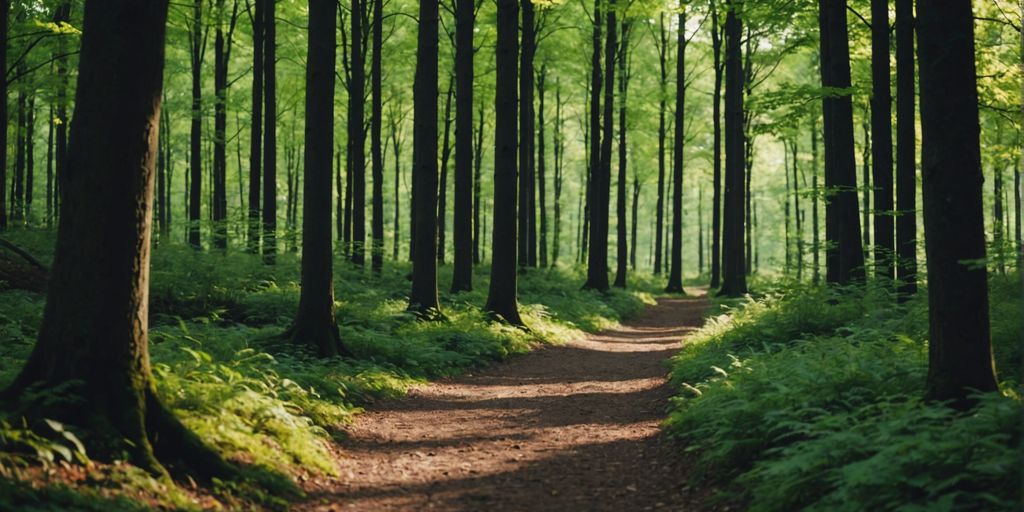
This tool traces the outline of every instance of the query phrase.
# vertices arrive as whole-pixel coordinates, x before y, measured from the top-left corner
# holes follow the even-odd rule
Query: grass
[[[724,484],[720,499],[758,510],[1016,510],[1021,507],[1022,455],[1021,438],[1024,410],[1020,396],[1023,319],[1019,276],[994,276],[991,280],[992,336],[1003,392],[979,395],[979,406],[966,415],[921,399],[927,372],[927,291],[905,305],[896,306],[884,290],[873,289],[861,294],[801,285],[787,285],[763,296],[728,307],[699,331],[673,360],[672,380],[681,391],[674,401],[667,429],[691,451],[700,465],[700,476]]]
[[[529,332],[491,322],[480,309],[486,298],[487,267],[476,268],[474,292],[441,295],[446,321],[420,322],[404,312],[410,266],[389,263],[380,277],[353,267],[339,257],[335,263],[336,312],[343,340],[357,358],[318,359],[295,347],[272,345],[266,342],[287,327],[298,303],[298,254],[280,254],[276,266],[264,266],[257,257],[234,251],[197,253],[179,244],[166,244],[153,251],[150,346],[153,371],[160,396],[184,423],[229,459],[249,469],[250,480],[216,484],[211,490],[157,481],[126,464],[89,461],[86,453],[61,433],[29,431],[17,416],[0,423],[0,509],[82,508],[136,511],[138,501],[149,507],[195,509],[222,506],[281,508],[301,493],[297,482],[312,475],[335,475],[331,443],[368,402],[403,395],[411,385],[495,362],[544,344],[555,344],[611,326],[643,309],[657,289],[654,279],[637,275],[634,290],[603,294],[579,290],[584,274],[576,268],[533,269],[520,277],[520,304]],[[45,296],[4,288],[0,282],[0,387],[13,379],[34,344]],[[25,229],[4,234],[48,263],[51,258],[52,233]],[[440,268],[439,283],[449,284],[451,268]],[[60,426],[73,437],[75,425]]]

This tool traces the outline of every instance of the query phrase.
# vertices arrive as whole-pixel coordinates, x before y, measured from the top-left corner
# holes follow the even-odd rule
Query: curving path
[[[403,399],[380,403],[359,418],[342,445],[340,478],[308,484],[309,500],[295,507],[301,510],[402,510],[575,511],[675,510],[697,508],[698,496],[686,486],[685,467],[678,448],[660,435],[659,422],[664,418],[667,399],[673,394],[666,382],[665,360],[677,351],[682,337],[701,325],[707,302],[701,290],[693,289],[690,298],[664,298],[638,318],[620,328],[587,337],[564,346],[548,347],[472,374],[419,387]]]

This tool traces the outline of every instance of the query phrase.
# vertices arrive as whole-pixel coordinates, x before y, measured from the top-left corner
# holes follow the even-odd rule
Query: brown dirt
[[[661,435],[660,425],[671,393],[664,361],[678,350],[681,338],[701,325],[707,302],[701,290],[693,289],[690,298],[664,298],[638,318],[619,328],[586,337],[563,346],[549,347],[473,374],[416,388],[404,399],[380,403],[358,419],[342,446],[340,478],[308,483],[310,499],[295,508],[302,510],[487,510],[572,511],[677,510],[698,508],[698,492],[686,486],[686,468],[678,446]]]

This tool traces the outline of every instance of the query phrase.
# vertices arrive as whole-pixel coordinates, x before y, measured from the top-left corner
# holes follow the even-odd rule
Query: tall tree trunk
[[[485,309],[508,324],[523,325],[517,306],[517,265],[516,234],[517,228],[516,207],[517,143],[518,139],[516,114],[517,102],[517,71],[518,49],[517,42],[518,2],[514,0],[497,0],[496,78],[495,105],[494,214],[492,241],[492,259],[489,288]]]
[[[54,132],[54,109],[52,103],[48,109],[48,120],[46,166],[46,196],[45,194],[46,208],[44,223],[47,228],[51,228],[53,219],[53,154]],[[158,175],[158,183],[160,195],[158,197],[158,203],[159,211],[157,214],[158,224],[161,231],[164,229],[164,220],[163,213],[164,203],[163,199],[165,168],[163,157],[164,153],[158,149],[159,164]]]
[[[262,247],[264,263],[272,265],[276,262],[277,242],[277,121],[276,92],[276,0],[265,0],[263,19],[264,61],[264,107],[263,176],[263,201],[262,216],[264,229]]]
[[[867,118],[862,123],[863,136],[862,155],[862,185],[861,189],[863,193],[861,211],[863,228],[862,237],[862,243],[865,254],[865,260],[869,256],[867,251],[871,244],[870,227],[871,197],[871,152],[872,152],[870,124]]]
[[[473,151],[473,58],[474,54],[473,41],[473,34],[475,23],[474,0],[456,0],[456,103],[455,136],[455,175],[453,228],[454,248],[454,265],[451,292],[470,291],[472,287],[473,249],[473,227],[472,223],[474,210],[473,195],[474,190],[473,169],[474,158]]]
[[[876,277],[888,283],[895,277],[894,265],[895,247],[894,219],[892,215],[894,190],[893,183],[892,104],[890,84],[890,45],[889,0],[871,0],[872,27],[871,32],[872,57],[871,62],[872,84],[871,111],[873,195],[874,199],[874,261]]]
[[[829,191],[826,206],[826,278],[829,283],[844,284],[864,278],[864,255],[861,245],[856,188],[856,168],[854,154],[853,118],[851,96],[844,94],[823,98],[825,166],[825,186]],[[819,0],[819,18],[821,38],[821,69],[822,85],[829,88],[846,89],[850,87],[849,39],[848,34],[846,0]]]
[[[401,147],[400,120],[396,118],[397,114],[392,114],[390,121],[391,136],[395,170],[394,181],[394,207],[393,230],[393,252],[392,257],[394,261],[398,261],[399,257],[401,236],[400,235],[400,210],[401,196],[400,192],[401,178]]]
[[[802,175],[798,161],[798,156],[799,152],[797,140],[795,137],[791,144],[791,159],[793,167],[792,176],[794,187],[794,204],[796,243],[796,277],[798,281],[802,280],[803,274],[803,258],[804,248],[803,225],[803,212],[800,205],[800,198],[801,192],[799,183]],[[804,179],[804,185],[806,188],[806,179]]]
[[[972,10],[970,0],[919,2],[917,6],[921,105],[923,201],[928,278],[929,328],[929,369],[927,381],[927,398],[934,400],[952,400],[954,406],[964,408],[972,404],[972,391],[993,391],[998,390],[990,337],[987,272],[984,266],[964,263],[985,259],[985,245],[977,85]]]
[[[685,51],[686,47],[685,28],[686,15],[685,6],[680,11],[678,15],[676,70],[676,86],[673,151],[673,182],[672,205],[673,215],[672,226],[671,257],[669,263],[669,276],[666,292],[684,293],[682,281],[682,224],[683,208],[682,204],[683,182],[683,173],[685,113]]]
[[[114,457],[127,451],[132,462],[156,474],[166,474],[160,461],[179,464],[201,477],[230,476],[232,469],[183,425],[158,401],[148,362],[148,294],[154,170],[162,80],[167,3],[108,0],[86,2],[75,107],[75,123],[71,139],[60,227],[43,321],[36,346],[18,377],[4,394],[13,398],[34,384],[61,388],[79,395],[74,407],[28,409],[88,429],[91,456]]]
[[[227,118],[226,107],[228,83],[228,69],[231,47],[231,42],[237,15],[237,2],[235,2],[231,15],[226,14],[224,0],[216,0],[215,65],[214,79],[215,85],[215,108],[213,152],[213,199],[212,209],[214,225],[214,246],[223,250],[227,248],[227,187],[226,183],[227,171],[226,149],[227,139]],[[224,26],[226,21],[229,26],[225,37]]]
[[[621,24],[621,40],[618,53],[619,81],[618,85],[619,95],[618,123],[619,124],[618,157],[617,210],[617,265],[614,286],[625,289],[627,281],[628,255],[629,244],[627,237],[627,186],[628,182],[627,165],[627,125],[626,120],[628,77],[629,30],[630,24],[625,21]]]
[[[548,267],[548,231],[546,197],[546,159],[545,128],[545,84],[547,76],[547,66],[545,62],[541,67],[540,73],[537,77],[536,88],[539,101],[537,116],[537,146],[536,165],[539,208],[539,263],[541,267]]]
[[[202,0],[194,0],[190,35],[191,53],[192,103],[190,139],[190,179],[188,242],[195,249],[201,249],[200,225],[201,221],[202,183],[202,120],[201,71],[203,56],[205,49],[205,36],[202,29]]]
[[[35,92],[32,90],[27,99],[26,123],[25,127],[26,134],[25,151],[26,156],[24,206],[26,223],[30,223],[32,219],[32,209],[34,186],[34,165],[35,161],[34,152],[35,104]]]
[[[631,269],[635,272],[637,268],[637,242],[638,228],[639,202],[641,185],[635,172],[633,178],[632,199],[631,237],[630,250],[630,257],[629,255]]]
[[[896,0],[896,70],[897,74],[896,99],[897,104],[896,165],[896,254],[897,260],[896,277],[899,283],[898,293],[901,301],[917,293],[917,275],[916,151],[915,102],[914,17],[912,0]]]
[[[421,2],[419,8],[417,56],[414,83],[413,181],[414,255],[409,310],[422,317],[432,317],[440,312],[437,285],[437,201],[438,179],[437,152],[438,110],[437,106],[438,86],[438,29],[439,15],[437,2]]]
[[[786,191],[784,198],[784,242],[785,252],[784,275],[788,277],[791,272],[792,266],[792,247],[790,226],[791,224],[791,216],[790,193],[795,197],[795,192],[791,192],[791,183],[789,171],[789,143],[783,139],[785,185]]]
[[[615,60],[617,48],[617,37],[616,4],[615,0],[609,0],[606,16],[605,61],[603,92],[604,96],[602,108],[603,133],[598,134],[602,127],[598,125],[594,126],[592,146],[599,150],[599,164],[592,173],[590,211],[590,245],[587,278],[584,288],[605,291],[609,290],[608,273],[608,244],[611,160],[614,119]],[[601,91],[601,86],[595,90]]]
[[[331,216],[334,132],[333,128],[336,50],[336,3],[330,0],[310,0],[309,6],[305,109],[304,162],[303,242],[301,266],[301,289],[297,313],[289,334],[293,342],[310,347],[322,357],[351,355],[341,343],[334,313],[332,234],[331,222],[323,222]]]
[[[725,179],[722,245],[722,286],[719,294],[727,296],[741,296],[747,292],[744,247],[744,219],[746,154],[744,132],[743,91],[744,74],[742,66],[740,46],[743,31],[736,0],[728,0],[725,27]]]
[[[352,172],[352,222],[350,259],[355,265],[363,266],[365,262],[366,226],[366,211],[365,198],[366,176],[364,119],[365,83],[365,54],[363,50],[364,33],[362,25],[364,13],[363,0],[352,0],[350,18],[350,49],[351,77],[349,84],[348,143]]]
[[[520,267],[535,266],[536,255],[535,227],[535,214],[534,203],[531,196],[534,186],[533,152],[534,140],[533,114],[534,86],[534,59],[536,46],[536,34],[535,9],[532,1],[522,2],[521,14],[522,18],[521,48],[519,76],[519,155],[519,191],[518,230],[520,236],[518,242],[518,262]]]
[[[249,179],[248,192],[248,224],[247,251],[252,254],[259,252],[261,227],[260,222],[260,201],[262,141],[264,62],[264,23],[265,0],[253,0],[254,7],[251,13],[251,19],[253,35],[252,98],[252,110],[250,121]]]
[[[26,146],[26,118],[27,104],[26,85],[24,81],[18,87],[16,106],[17,104],[15,147],[15,162],[14,173],[11,185],[11,221],[22,225],[25,221],[24,208],[24,186],[26,162],[25,150]],[[25,74],[25,66],[20,63],[16,68],[18,74]]]
[[[820,281],[820,251],[821,247],[819,215],[819,205],[821,194],[818,185],[818,179],[820,167],[818,156],[818,117],[815,113],[811,119],[811,129],[812,173],[812,231],[813,245],[812,249],[813,283],[817,285]]]
[[[478,118],[475,136],[475,146],[473,149],[473,197],[472,202],[473,220],[472,224],[473,234],[472,262],[475,266],[481,264],[481,235],[483,232],[481,229],[481,203],[482,171],[482,153],[484,130],[484,111],[483,104],[481,101],[478,111]]]
[[[722,35],[717,6],[720,0],[711,0],[712,31],[712,45],[714,72],[714,82],[712,98],[713,152],[713,180],[712,203],[711,256],[710,267],[711,273],[710,286],[713,290],[721,285],[721,258],[722,221],[721,216],[722,194],[722,148],[721,107],[723,74],[722,59]]]
[[[551,267],[557,266],[561,245],[561,225],[562,221],[561,200],[563,180],[564,143],[562,109],[563,108],[560,84],[556,81],[555,101],[556,105],[553,140],[554,150],[554,196],[553,200],[554,216],[552,239],[552,246]]]
[[[658,184],[656,210],[655,243],[653,270],[654,275],[660,275],[662,270],[663,236],[665,200],[664,196],[666,168],[666,121],[668,77],[667,70],[668,37],[664,13],[659,13],[658,51],[659,55],[659,114],[658,137]]]
[[[447,246],[447,208],[448,172],[451,153],[451,146],[450,142],[452,121],[451,111],[454,92],[454,75],[449,75],[449,81],[446,96],[444,115],[444,129],[442,137],[441,152],[440,179],[438,190],[437,225],[437,259],[439,264],[444,265]]]
[[[374,273],[381,274],[383,263],[384,239],[384,201],[383,197],[384,161],[382,137],[383,115],[382,79],[383,17],[383,0],[372,0],[372,50],[371,75],[371,92],[373,97],[371,109],[371,136],[372,184],[371,267]]]

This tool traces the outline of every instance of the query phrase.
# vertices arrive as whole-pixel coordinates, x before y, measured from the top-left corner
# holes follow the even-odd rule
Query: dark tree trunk
[[[563,106],[560,85],[556,82],[556,107],[553,138],[554,152],[554,196],[553,200],[554,216],[552,239],[552,246],[551,267],[556,266],[560,255],[562,214],[561,209],[561,198],[563,182],[564,143],[562,110]]]
[[[25,175],[24,207],[26,224],[32,221],[31,220],[34,186],[34,165],[35,161],[34,152],[35,104],[35,93],[34,91],[29,94],[27,101],[26,120],[25,129],[26,133],[25,142],[25,152],[26,156]]]
[[[475,136],[475,146],[473,149],[473,195],[472,204],[473,220],[472,224],[473,236],[472,261],[474,265],[479,265],[481,261],[481,207],[482,163],[482,153],[484,129],[484,111],[483,104],[481,101],[478,112],[478,118]]]
[[[473,148],[473,58],[474,54],[473,41],[473,34],[475,22],[474,0],[458,0],[456,4],[456,54],[455,58],[456,78],[455,161],[454,213],[453,217],[454,265],[451,289],[452,293],[472,290],[473,248],[473,222],[474,205],[473,200],[474,186],[473,165],[474,161]]]
[[[869,119],[865,119],[862,124],[863,134],[862,157],[862,185],[861,189],[863,193],[861,211],[863,228],[862,237],[862,245],[865,252],[865,261],[869,256],[867,250],[871,245],[870,228],[869,230],[870,220],[871,204],[870,200],[871,196],[871,136]]]
[[[533,103],[534,89],[534,63],[536,36],[535,9],[532,2],[522,2],[522,25],[519,82],[519,162],[518,175],[519,179],[518,242],[518,263],[520,267],[536,266],[535,214],[532,193],[534,186],[533,152],[534,142],[534,108]]]
[[[62,177],[67,164],[68,127],[70,126],[70,118],[67,111],[67,98],[69,87],[69,69],[67,45],[66,38],[62,37],[57,40],[57,51],[60,56],[56,61],[57,88],[56,99],[56,115],[61,121],[55,128],[56,143],[54,160],[55,168],[54,199],[54,215],[59,217],[62,194]],[[54,21],[58,23],[70,23],[71,1],[65,0],[59,5],[55,11]],[[168,212],[168,223],[171,216]],[[170,169],[170,160],[167,161]]]
[[[252,254],[259,253],[261,228],[260,221],[260,203],[262,140],[264,63],[264,44],[265,10],[264,3],[268,0],[254,0],[254,6],[251,17],[253,36],[252,97],[252,111],[250,121],[249,182],[248,189],[248,230],[247,251]]]
[[[829,283],[846,284],[864,277],[864,254],[861,246],[856,187],[856,167],[854,155],[853,119],[851,97],[846,93],[823,98],[825,166],[825,185],[829,190],[826,206],[826,278]],[[846,0],[819,0],[819,18],[821,37],[821,69],[822,85],[829,88],[846,89],[851,86]]]
[[[46,166],[46,192],[45,199],[46,203],[45,224],[46,228],[51,228],[53,219],[53,154],[54,132],[54,109],[52,103],[48,110],[48,120]],[[159,193],[157,197],[157,201],[158,211],[156,215],[160,231],[163,232],[165,226],[163,212],[165,204],[163,199],[165,170],[164,154],[160,149],[160,144],[158,141],[158,187]]]
[[[231,47],[231,42],[237,14],[237,1],[234,5],[232,12],[227,20],[228,28],[225,35],[224,26],[226,14],[224,0],[217,0],[216,4],[215,65],[214,77],[215,87],[215,108],[213,152],[213,198],[212,210],[214,225],[214,246],[223,250],[227,248],[227,192],[226,179],[227,173],[226,154],[227,134],[226,136],[227,118],[226,107],[228,83],[228,69]]]
[[[674,134],[673,147],[673,181],[672,204],[673,215],[672,226],[671,255],[669,263],[669,277],[666,291],[676,293],[684,293],[682,281],[682,220],[683,212],[682,199],[684,146],[685,88],[685,51],[686,47],[685,30],[686,13],[683,7],[678,15],[676,70],[676,85]]]
[[[7,66],[6,51],[0,51],[0,70],[4,70],[0,75],[0,98],[4,99],[0,104],[0,153],[0,230],[6,229],[8,225],[7,198],[6,184],[7,176],[7,147],[8,139],[7,106],[8,86],[6,72]],[[2,1],[0,5],[0,40],[7,41],[10,3],[9,1]]]
[[[668,35],[664,17],[664,13],[659,13],[658,49],[659,57],[659,114],[658,137],[658,184],[656,209],[655,242],[653,270],[654,275],[660,275],[662,270],[663,238],[664,227],[666,160],[666,123],[668,76],[667,69],[668,45]]]
[[[349,83],[348,143],[352,173],[351,189],[352,203],[352,222],[350,258],[353,263],[360,266],[364,265],[366,236],[365,201],[366,176],[364,118],[365,84],[365,54],[363,50],[363,0],[352,0],[350,18],[350,51],[351,77]]]
[[[383,266],[384,236],[384,202],[383,195],[384,165],[382,135],[383,117],[382,77],[383,7],[383,0],[372,0],[372,50],[371,75],[371,90],[373,98],[371,109],[372,205],[371,235],[372,239],[371,252],[371,266],[374,273],[380,274]]]
[[[591,183],[595,167],[595,162],[600,162],[600,157],[595,148],[592,134],[596,132],[594,127],[599,127],[600,119],[600,98],[599,93],[595,95],[593,88],[588,85],[588,93],[591,103],[587,122],[582,122],[584,134],[584,148],[588,159],[583,175],[584,186],[581,194],[582,210],[582,215],[580,241],[578,245],[578,263],[582,264],[588,260],[589,238],[590,203],[593,193]],[[592,69],[592,81],[600,84],[600,69],[599,65],[600,47],[600,21],[595,23],[595,42],[597,65],[595,74]],[[595,0],[595,18],[601,12],[598,10],[599,0]]]
[[[725,160],[725,178],[722,247],[722,286],[719,294],[727,296],[741,296],[747,292],[744,246],[745,165],[743,94],[744,75],[742,65],[740,47],[742,35],[742,26],[736,2],[729,0],[726,5],[728,10],[725,25]]]
[[[277,131],[276,84],[276,0],[265,0],[263,19],[264,59],[264,108],[263,177],[263,203],[262,216],[264,229],[262,247],[264,263],[272,265],[276,262],[277,242],[276,235],[277,228]]]
[[[444,115],[444,129],[442,137],[441,150],[440,180],[438,189],[437,216],[437,259],[439,264],[444,265],[447,243],[447,207],[448,173],[451,150],[450,142],[452,121],[451,110],[454,93],[454,76],[450,74],[446,97]]]
[[[542,65],[540,73],[537,77],[536,87],[539,103],[537,115],[537,124],[536,185],[538,190],[539,212],[539,266],[548,267],[548,231],[546,197],[546,159],[545,128],[545,84],[547,76],[547,67],[546,63]]]
[[[205,49],[205,39],[202,27],[202,0],[194,0],[190,37],[191,49],[192,103],[190,138],[190,180],[188,242],[195,249],[201,249],[200,222],[201,224],[202,180],[202,121],[201,72],[203,56]]]
[[[132,462],[152,472],[165,473],[161,462],[176,463],[204,478],[231,475],[232,469],[183,425],[158,401],[148,362],[148,294],[152,208],[167,2],[108,1],[86,3],[73,131],[64,183],[65,197],[44,317],[37,344],[24,367],[5,395],[15,397],[36,383],[79,395],[73,406],[48,411],[33,407],[38,413],[72,423],[90,431],[91,456],[112,457],[128,451]]]
[[[629,25],[625,20],[621,25],[621,40],[618,51],[619,81],[618,85],[619,95],[618,124],[619,124],[618,157],[617,210],[617,262],[614,286],[625,289],[627,283],[628,255],[630,245],[627,238],[627,187],[628,183],[627,164],[627,127],[626,123],[628,76]]]
[[[898,213],[896,220],[896,244],[898,292],[901,300],[908,298],[917,292],[917,275],[916,172],[915,81],[913,0],[896,0],[896,66],[897,78],[896,191],[896,206]]]
[[[820,167],[818,156],[818,116],[814,114],[811,120],[811,131],[812,169],[812,245],[813,284],[818,284],[820,281],[820,248],[821,248],[819,214],[819,205],[821,194],[818,185],[818,179]]]
[[[872,56],[871,62],[872,82],[871,115],[872,149],[872,176],[874,183],[874,261],[876,277],[888,283],[894,278],[895,235],[894,231],[893,196],[892,99],[890,85],[890,49],[889,0],[871,0],[872,24],[871,36]]]
[[[802,280],[803,274],[803,258],[804,248],[803,225],[803,212],[800,205],[800,197],[801,193],[799,184],[802,173],[799,166],[798,159],[799,150],[795,137],[791,144],[791,158],[793,167],[792,176],[794,187],[794,214],[796,239],[795,243],[796,247],[796,277],[798,281]],[[804,179],[804,185],[806,188],[806,179]]]
[[[605,62],[603,90],[604,98],[602,107],[603,133],[598,134],[602,128],[599,122],[593,126],[592,150],[599,150],[598,164],[592,173],[590,211],[590,229],[587,280],[583,288],[604,291],[609,290],[608,273],[608,245],[611,161],[614,117],[615,60],[617,48],[616,0],[609,0],[606,16]],[[601,87],[594,87],[600,93]]]
[[[439,15],[437,2],[421,2],[419,8],[417,57],[414,85],[413,181],[414,255],[409,310],[422,317],[433,317],[440,312],[437,285],[437,201],[438,179],[437,153],[438,117],[437,99],[438,95],[438,29]]]
[[[789,143],[783,139],[785,185],[786,191],[784,198],[784,242],[785,252],[784,274],[788,277],[792,268],[792,247],[790,226],[791,224],[791,207],[790,203],[791,185],[789,170]],[[796,196],[795,191],[791,195]]]
[[[391,123],[391,135],[395,169],[394,180],[394,198],[393,241],[393,252],[392,256],[394,261],[399,261],[400,243],[400,209],[401,197],[400,193],[401,175],[401,144],[399,132],[399,121],[392,116]]]
[[[721,276],[721,257],[722,221],[721,216],[722,194],[722,184],[721,106],[723,71],[721,55],[722,51],[722,36],[717,7],[719,0],[712,0],[711,5],[712,29],[712,43],[714,74],[714,82],[712,98],[713,152],[713,180],[712,203],[711,255],[710,268],[711,272],[710,287],[714,290],[720,286]]]
[[[934,400],[952,400],[954,406],[962,408],[971,405],[971,391],[996,391],[997,387],[990,335],[987,279],[985,266],[965,263],[985,259],[985,245],[977,85],[972,10],[970,0],[919,2],[917,6],[918,59],[920,70],[923,200],[928,279],[929,325],[929,371],[927,381],[927,398]]]
[[[518,49],[517,40],[518,2],[514,0],[497,0],[496,80],[495,105],[494,214],[492,240],[492,259],[489,288],[485,309],[500,319],[512,325],[523,326],[517,303],[516,197],[517,151],[517,65]]]
[[[636,272],[637,264],[637,242],[638,228],[639,202],[641,186],[637,176],[634,172],[632,194],[632,206],[631,233],[630,256],[629,255],[631,269]]]
[[[334,313],[332,230],[330,222],[323,222],[331,216],[333,160],[333,130],[336,50],[336,3],[330,0],[311,0],[309,4],[308,47],[306,63],[305,129],[304,140],[304,163],[303,242],[301,268],[301,288],[299,304],[294,323],[289,334],[293,342],[309,346],[322,357],[351,355],[341,343]]]

